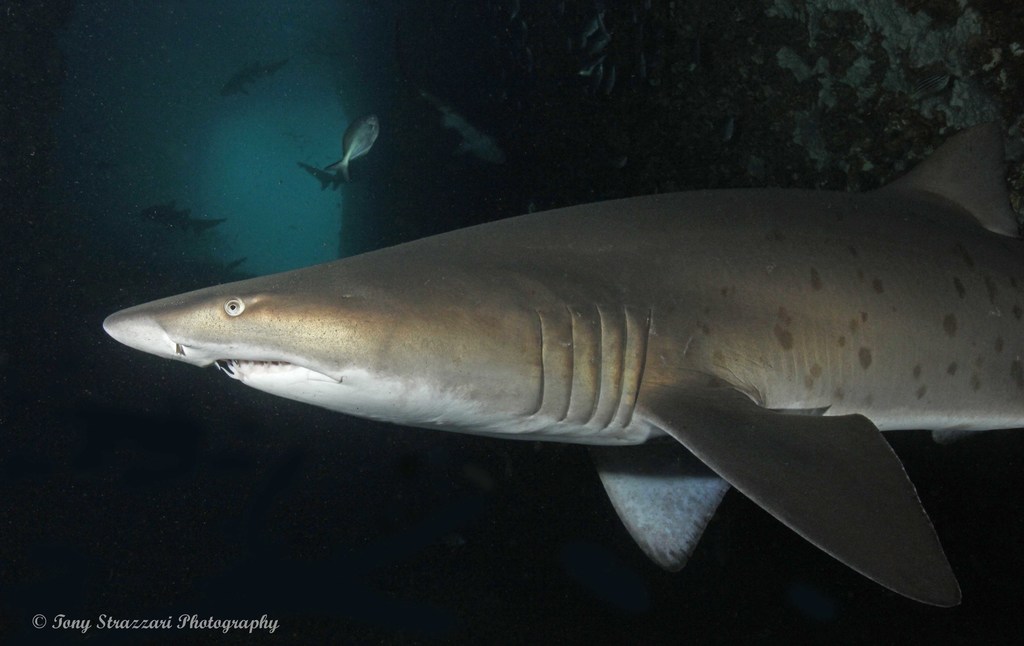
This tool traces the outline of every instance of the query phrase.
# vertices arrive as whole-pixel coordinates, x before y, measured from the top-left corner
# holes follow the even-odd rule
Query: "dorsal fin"
[[[1005,179],[1003,128],[997,122],[989,122],[965,130],[951,137],[930,156],[902,177],[884,187],[882,191],[923,192],[937,194],[962,207],[988,230],[1011,237],[1020,237],[1018,223],[1010,205]]]

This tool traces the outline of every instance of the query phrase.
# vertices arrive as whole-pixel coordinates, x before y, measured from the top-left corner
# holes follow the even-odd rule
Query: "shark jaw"
[[[140,312],[134,307],[109,315],[103,322],[103,329],[113,338],[123,344],[146,353],[187,363],[200,367],[215,366],[230,377],[250,385],[268,382],[275,390],[265,389],[277,395],[277,385],[320,380],[336,384],[342,382],[342,372],[284,352],[241,343],[216,343],[183,338],[170,332],[158,316]]]

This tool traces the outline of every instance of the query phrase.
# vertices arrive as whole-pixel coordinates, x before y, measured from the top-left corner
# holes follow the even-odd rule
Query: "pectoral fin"
[[[684,566],[729,487],[727,483],[691,454],[674,443],[652,442],[643,445],[623,447],[591,447],[591,453],[603,484],[616,511],[631,535],[651,560],[667,570],[676,571]]]
[[[960,603],[960,589],[932,526],[901,463],[875,426],[861,415],[835,417],[786,414],[763,409],[740,392],[726,387],[710,386],[706,389],[651,389],[641,394],[640,409],[648,419],[672,436],[729,483],[810,542],[862,574],[897,593],[928,604],[947,607]]]

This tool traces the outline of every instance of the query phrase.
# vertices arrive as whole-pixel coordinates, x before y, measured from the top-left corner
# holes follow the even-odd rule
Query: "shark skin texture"
[[[344,413],[404,425],[507,438],[588,444],[613,506],[637,543],[656,564],[673,571],[682,568],[728,488],[734,487],[823,551],[892,591],[942,608],[960,603],[960,588],[915,489],[880,431],[923,429],[954,433],[1024,426],[1024,255],[1004,183],[1002,129],[986,123],[953,136],[927,160],[888,187],[866,193],[765,189],[699,191],[638,197],[560,209],[484,224],[308,268],[203,289],[122,310],[103,322],[109,335],[134,349],[199,366],[214,365],[250,387]]]

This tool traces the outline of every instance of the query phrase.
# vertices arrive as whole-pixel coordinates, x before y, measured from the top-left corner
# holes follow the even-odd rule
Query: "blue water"
[[[161,257],[224,264],[245,257],[241,269],[254,274],[276,272],[337,258],[346,189],[321,191],[318,182],[297,166],[300,161],[320,168],[340,158],[342,133],[352,115],[346,114],[342,98],[347,92],[349,104],[358,94],[341,74],[350,56],[361,49],[359,37],[379,43],[373,23],[365,20],[360,31],[345,33],[344,47],[334,47],[346,17],[332,1],[318,0],[299,4],[273,3],[180,1],[81,3],[61,40],[68,67],[63,115],[59,125],[63,184],[69,200],[97,220],[97,233],[110,243],[112,237],[130,245],[159,248]],[[142,208],[171,201],[197,218],[225,218],[227,222],[199,236],[154,225],[136,216]],[[237,71],[250,64],[289,60],[276,74],[253,81],[246,94],[220,95],[221,86]]]

